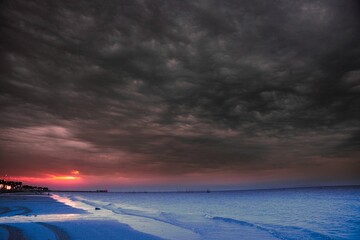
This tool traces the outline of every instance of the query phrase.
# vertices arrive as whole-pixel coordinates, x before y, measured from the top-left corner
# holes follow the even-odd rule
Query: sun
[[[53,176],[52,179],[57,180],[75,180],[79,178],[72,176],[71,176]]]
[[[68,181],[75,180],[79,180],[80,178],[80,171],[76,170],[72,170],[70,173],[72,174],[70,175],[53,175],[51,176],[53,180],[64,180]]]

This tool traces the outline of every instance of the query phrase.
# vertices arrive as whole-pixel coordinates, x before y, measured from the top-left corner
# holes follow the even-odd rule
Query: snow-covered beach
[[[137,231],[111,217],[104,214],[103,210],[98,211],[84,204],[78,208],[72,207],[60,201],[65,200],[56,195],[7,194],[0,194],[0,240],[6,239],[21,240],[38,240],[42,239],[51,240],[65,240],[76,239],[80,240],[91,239],[135,239],[156,240],[161,238]],[[72,204],[68,201],[67,203]]]
[[[100,240],[105,239],[126,240],[130,239],[137,240],[158,240],[162,239],[177,240],[194,240],[209,239],[200,232],[204,231],[211,234],[215,228],[211,232],[208,226],[201,226],[202,230],[196,229],[195,225],[202,224],[203,219],[195,215],[183,216],[181,221],[186,221],[185,225],[159,211],[128,205],[124,208],[112,203],[97,200],[96,195],[108,196],[112,194],[87,193],[84,198],[81,193],[58,193],[56,194],[43,195],[27,194],[4,194],[0,195],[0,240],[38,240],[42,239],[51,240]],[[216,234],[211,236],[215,239],[222,239],[222,233],[225,240],[226,238],[239,236],[246,237],[246,239],[258,239],[260,238],[270,240],[277,239],[267,232],[259,231],[248,226],[242,226],[242,233],[231,234],[223,232],[221,228],[216,230]],[[140,194],[129,194],[135,198]],[[181,206],[181,199],[179,199],[179,206]],[[194,223],[194,227],[190,226]],[[217,227],[213,225],[211,227]]]

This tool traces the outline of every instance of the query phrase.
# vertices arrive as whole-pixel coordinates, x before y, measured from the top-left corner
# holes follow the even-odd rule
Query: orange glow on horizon
[[[43,176],[33,177],[27,177],[19,176],[17,179],[21,181],[39,184],[45,184],[58,182],[55,184],[61,184],[63,183],[67,185],[68,184],[72,182],[75,183],[75,182],[79,183],[83,180],[81,176],[80,175],[80,171],[74,169],[69,172],[70,173],[60,174],[53,173],[49,174],[43,174]]]
[[[54,180],[63,180],[67,181],[76,180],[82,179],[78,176],[72,176],[74,175],[78,175],[81,173],[77,170],[72,170],[70,173],[73,175],[48,175]]]
[[[77,176],[65,175],[45,174],[43,175],[31,177],[23,176],[18,176],[15,180],[23,182],[23,185],[39,186],[43,187],[47,187],[53,190],[56,189],[61,189],[82,188],[80,187],[86,185],[86,181],[84,181],[83,177]]]
[[[53,176],[52,179],[57,180],[75,180],[79,179],[79,177],[69,176]]]

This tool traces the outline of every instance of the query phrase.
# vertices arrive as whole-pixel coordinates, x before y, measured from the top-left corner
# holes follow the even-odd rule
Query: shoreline
[[[34,239],[48,239],[67,240],[76,239],[81,240],[124,239],[159,240],[163,239],[176,240],[198,240],[199,236],[195,233],[189,230],[164,222],[144,217],[123,214],[106,209],[102,207],[98,208],[95,202],[89,202],[71,199],[64,194],[60,195],[52,193],[50,195],[44,194],[33,194],[11,193],[0,195],[0,239],[25,239],[29,240]]]
[[[47,195],[10,193],[0,195],[0,239],[15,239],[19,240],[44,239],[70,240],[73,239],[85,240],[92,239],[96,240],[105,239],[133,239],[156,240],[161,240],[161,238],[142,232],[133,229],[127,225],[101,215],[98,216],[91,212],[88,212],[83,209],[71,207],[63,202],[55,200],[57,195]]]

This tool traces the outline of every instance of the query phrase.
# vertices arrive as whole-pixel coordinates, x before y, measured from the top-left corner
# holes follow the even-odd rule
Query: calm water
[[[167,223],[190,230],[200,235],[202,239],[282,239],[286,240],[297,239],[360,239],[360,188],[313,188],[309,189],[263,190],[250,191],[195,193],[71,193],[63,195],[77,201],[81,201],[92,205],[108,209],[118,214],[128,215],[148,218]]]

